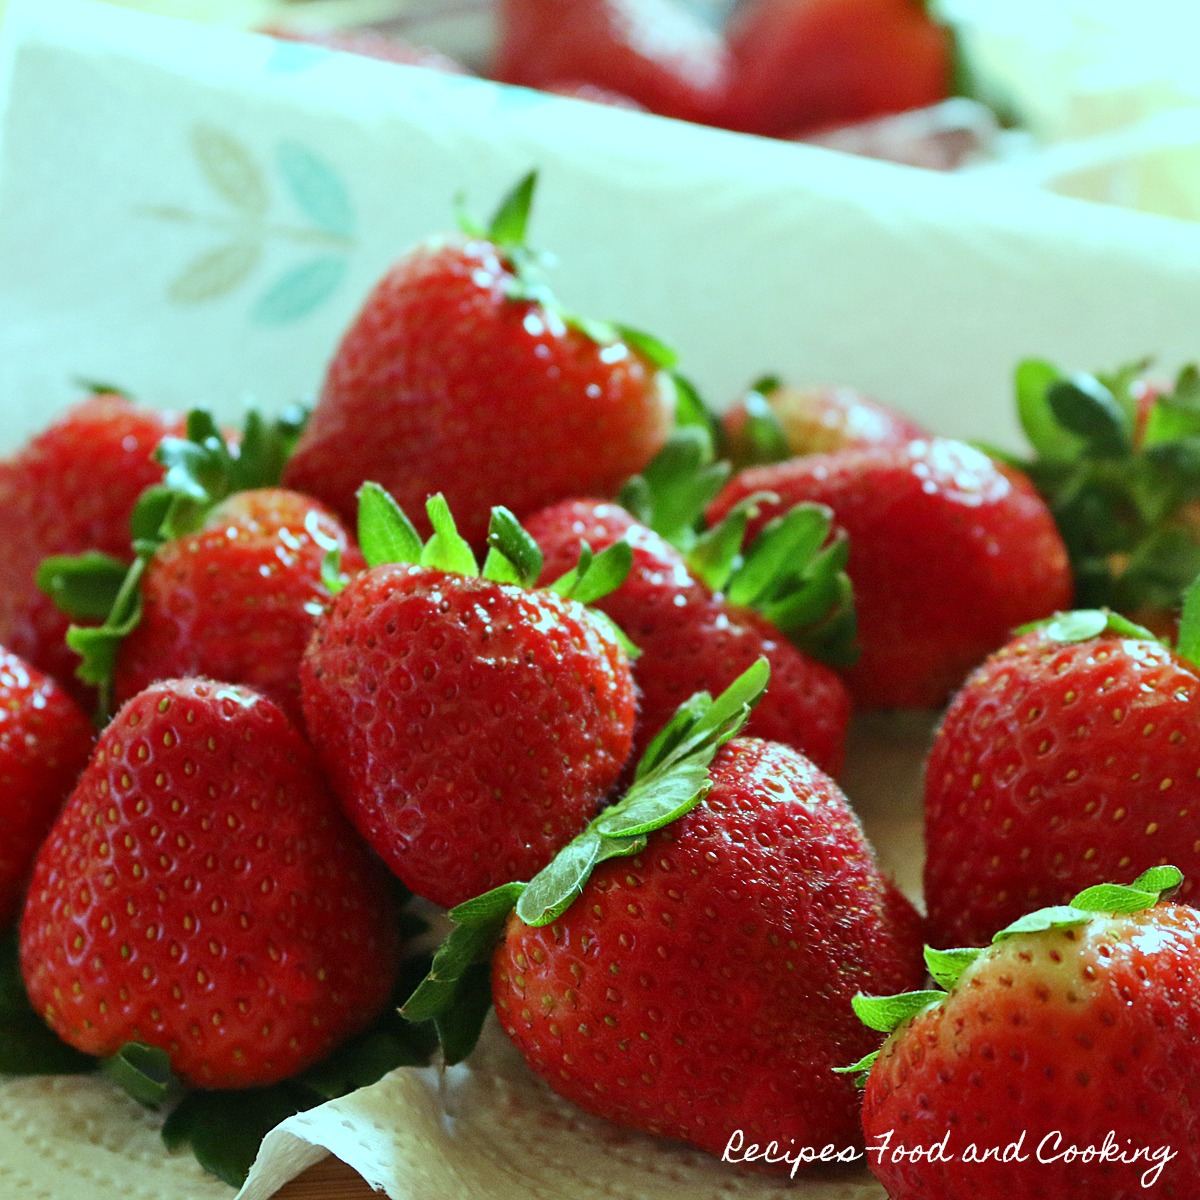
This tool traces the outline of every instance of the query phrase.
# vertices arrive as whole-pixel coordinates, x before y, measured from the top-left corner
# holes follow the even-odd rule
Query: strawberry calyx
[[[1200,497],[1200,368],[1188,365],[1178,375],[1171,390],[1158,392],[1143,381],[1148,360],[1128,364],[1108,374],[1065,374],[1048,361],[1026,359],[1015,371],[1018,416],[1033,453],[1026,458],[987,448],[989,453],[1025,471],[1048,503],[1068,550],[1076,582],[1076,601],[1085,607],[1106,605],[1124,612],[1170,612],[1177,606],[1181,592],[1200,572],[1200,542],[1189,516],[1190,504]]]
[[[1129,885],[1107,883],[1091,886],[1078,893],[1068,904],[1051,906],[1026,914],[992,936],[992,946],[1016,937],[1085,925],[1097,917],[1142,912],[1171,897],[1183,883],[1184,876],[1177,867],[1161,864],[1142,873]],[[939,987],[890,996],[870,996],[859,992],[852,1000],[852,1008],[864,1025],[887,1035],[921,1012],[945,1001],[965,972],[983,956],[991,952],[991,947],[940,950],[926,945],[924,955],[929,974]],[[861,1087],[879,1055],[878,1049],[849,1066],[834,1068],[837,1073],[853,1075]]]
[[[750,385],[740,399],[744,416],[738,431],[737,466],[741,469],[751,466],[772,464],[784,461],[794,456],[778,413],[769,401],[769,397],[783,385],[779,376],[770,375],[759,378]],[[723,445],[723,453],[729,455],[729,446]]]
[[[141,494],[131,517],[132,564],[96,551],[49,557],[39,565],[36,583],[72,621],[100,621],[91,625],[72,624],[65,639],[80,656],[77,678],[100,689],[98,718],[102,724],[111,713],[112,676],[121,642],[140,622],[142,610],[140,584],[148,562],[161,545],[199,530],[214,507],[238,492],[277,485],[307,419],[307,409],[293,405],[272,420],[251,409],[239,437],[226,440],[210,412],[199,408],[189,413],[184,438],[165,437],[155,452],[155,459],[166,468],[163,481],[148,488]]]
[[[483,226],[468,214],[461,193],[455,200],[456,216],[461,231],[469,237],[488,242],[499,251],[510,274],[505,283],[505,294],[510,300],[534,304],[600,346],[609,346],[622,343],[654,367],[667,373],[677,389],[677,408],[692,412],[689,402],[695,395],[693,388],[672,371],[679,358],[674,350],[654,335],[625,324],[576,315],[564,310],[543,277],[542,270],[548,263],[548,256],[528,244],[526,236],[538,179],[538,171],[526,173],[502,199],[489,223]]]
[[[377,483],[367,482],[359,489],[358,543],[369,568],[392,564],[409,564],[531,589],[536,586],[543,564],[543,553],[512,512],[501,505],[492,508],[489,525],[487,555],[481,567],[472,548],[459,533],[448,504],[440,492],[428,498],[425,508],[434,533],[424,543],[414,525],[392,496]],[[587,544],[582,544],[576,565],[545,588],[587,606],[620,587],[628,575],[634,558],[630,544],[619,540],[595,556]],[[610,618],[594,608],[589,610],[612,634],[632,658],[640,652]],[[345,583],[337,577],[336,551],[326,561],[327,584],[335,594]]]
[[[850,544],[844,532],[835,528],[833,511],[826,506],[804,501],[767,523],[750,546],[744,546],[747,527],[763,500],[774,498],[772,493],[757,493],[740,502],[715,527],[703,529],[702,513],[730,477],[730,464],[714,459],[705,431],[692,427],[678,428],[644,472],[628,481],[618,500],[631,514],[681,551],[692,574],[735,607],[752,609],[764,617],[799,648],[832,667],[850,666],[857,659],[857,628],[852,585],[846,570]]]
[[[579,897],[595,866],[608,859],[636,855],[645,848],[649,834],[676,821],[701,802],[710,789],[709,768],[719,748],[739,733],[768,683],[769,665],[760,658],[717,698],[700,692],[685,702],[645,751],[626,796],[602,812],[531,881],[507,883],[449,910],[453,928],[434,956],[430,972],[402,1008],[401,1013],[409,1022],[433,1021],[448,1065],[463,1060],[474,1047],[491,1003],[488,964],[511,913],[532,927],[551,925]]]

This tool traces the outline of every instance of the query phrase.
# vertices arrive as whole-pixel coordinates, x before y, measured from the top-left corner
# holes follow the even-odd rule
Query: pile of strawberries
[[[496,46],[486,73],[495,80],[589,101],[771,137],[801,138],[881,116],[934,105],[949,96],[958,82],[953,34],[931,14],[922,0],[744,0],[723,30],[715,30],[679,0],[500,0],[496,7]],[[284,27],[268,30],[276,36],[313,42],[335,49],[436,70],[463,73],[467,69],[438,51],[408,43],[385,31],[310,32]]]
[[[1024,462],[937,436],[856,391],[759,381],[716,419],[655,338],[558,306],[524,237],[535,180],[517,185],[490,223],[424,243],[387,272],[341,340],[314,411],[224,430],[202,411],[181,420],[101,388],[0,466],[0,549],[9,564],[0,595],[0,925],[19,924],[0,996],[0,1072],[104,1068],[144,1102],[173,1105],[163,1132],[232,1182],[244,1176],[262,1132],[281,1117],[429,1055],[435,1037],[448,1063],[469,1055],[489,1010],[548,1085],[597,1115],[791,1174],[826,1147],[867,1158],[893,1196],[1132,1196],[1156,1162],[1165,1195],[1192,1195],[1200,1181],[1200,919],[1185,905],[1200,874],[1200,589],[1179,604],[1178,550],[1193,543],[1200,377],[1184,371],[1173,389],[1144,383],[1142,368],[1099,379],[1023,364],[1017,398],[1035,453]],[[927,769],[927,921],[884,876],[838,783],[851,712],[947,704]],[[430,962],[406,953],[408,894],[450,910],[451,932]],[[1044,1161],[1000,1152],[1027,1137],[1117,1149]],[[1175,649],[1115,609],[1178,632]],[[951,1138],[999,1147],[980,1166]],[[869,1074],[864,1107],[848,1068]]]

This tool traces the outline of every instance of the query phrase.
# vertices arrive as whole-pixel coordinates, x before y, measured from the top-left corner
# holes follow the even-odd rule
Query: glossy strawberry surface
[[[557,595],[416,566],[379,566],[353,579],[319,623],[301,671],[306,723],[335,791],[360,830],[411,891],[448,907],[510,880],[528,879],[586,824],[621,772],[630,751],[634,718],[634,689],[625,653],[609,630],[582,606]]]
[[[106,393],[92,396],[74,407],[0,466],[0,557],[6,565],[0,580],[0,642],[32,664],[71,686],[78,659],[63,641],[69,621],[35,585],[36,569],[44,557],[95,549],[130,561],[130,516],[142,489],[162,479],[163,469],[151,458],[162,437],[182,433],[182,420],[172,414],[137,408],[124,397]]]
[[[856,820],[834,783],[793,750],[752,739],[737,739],[719,751],[711,772],[712,789],[696,809],[651,835],[643,853],[598,864],[577,900],[550,925],[534,928],[512,915],[492,966],[493,995],[501,1023],[531,1068],[559,1092],[589,1111],[640,1130],[681,1139],[720,1155],[737,1129],[749,1141],[814,1146],[859,1143],[859,1101],[853,1083],[831,1069],[874,1048],[880,1036],[860,1026],[849,1005],[858,988],[915,985],[922,976],[918,915],[881,875]]]
[[[613,618],[642,653],[632,665],[640,697],[635,759],[687,698],[701,690],[717,695],[761,655],[771,663],[771,680],[766,694],[751,714],[747,734],[782,742],[802,751],[823,769],[835,775],[842,767],[850,711],[849,695],[837,674],[791,645],[781,633],[755,612],[728,604],[692,576],[681,554],[662,538],[637,522],[620,506],[600,501],[574,500],[555,505],[531,517],[525,524],[545,555],[543,579],[553,579],[571,567],[584,541],[597,552],[623,538],[633,546],[635,564],[621,587],[597,601],[596,606]]]
[[[664,378],[645,358],[622,342],[599,344],[540,304],[509,297],[517,282],[504,255],[488,241],[454,239],[421,247],[391,269],[373,291],[337,349],[310,424],[284,476],[285,483],[324,500],[349,521],[354,516],[356,491],[366,479],[381,483],[422,526],[424,500],[436,491],[445,494],[464,536],[475,545],[483,542],[492,505],[504,504],[520,518],[543,505],[581,490],[609,495],[652,457],[664,441],[672,419],[672,393]]]
[[[93,738],[92,726],[78,706],[56,682],[0,646],[0,928],[6,928],[16,916],[36,852],[62,804],[87,761]]]
[[[721,37],[673,0],[502,0],[498,7],[498,44],[492,73],[499,81],[539,88],[566,80],[592,84],[628,97],[653,112],[682,119],[711,122],[723,99],[729,57]]]
[[[1193,898],[1200,873],[1200,837],[1195,787],[1200,771],[1200,671],[1156,641],[1109,634],[1067,644],[1040,630],[1013,640],[974,672],[949,707],[935,738],[926,769],[926,893],[932,935],[942,944],[977,944],[1029,908],[1063,902],[1084,886],[1129,876],[1156,864],[1172,862],[1186,873],[1181,896]]]
[[[195,1086],[233,1088],[269,1083],[297,1073],[374,1018],[390,993],[399,958],[398,917],[386,873],[353,832],[325,787],[307,744],[275,704],[245,689],[193,679],[158,683],[126,704],[101,736],[95,752],[37,858],[20,931],[22,972],[31,1001],[60,1038],[92,1055],[112,1055],[126,1042],[141,1041],[168,1051],[175,1074]]]
[[[1188,907],[1170,904],[1123,916],[1097,918],[1080,927],[1017,935],[991,948],[961,975],[945,1000],[915,1016],[888,1039],[867,1082],[862,1117],[868,1146],[888,1143],[888,1152],[871,1156],[872,1169],[893,1200],[1001,1200],[1131,1200],[1140,1196],[1189,1197],[1200,1193],[1200,994],[1200,915]],[[895,1153],[899,1146],[934,1148],[945,1142],[944,1162]],[[969,1147],[992,1154],[989,1161],[971,1161]]]
[[[949,31],[936,23],[920,0],[751,0],[739,8],[727,32],[733,66],[720,122],[732,128],[775,136],[791,136],[817,128],[930,105],[948,96],[951,84],[953,45]]]
[[[159,679],[193,675],[251,686],[279,704],[295,722],[301,720],[299,664],[318,617],[332,597],[322,577],[322,565],[329,550],[337,549],[343,571],[354,573],[364,565],[359,551],[339,520],[325,506],[301,494],[280,489],[259,489],[235,494],[212,511],[199,532],[167,543],[156,551],[142,580],[142,618],[120,646],[114,678],[116,697],[122,702]]]
[[[738,502],[758,492],[774,493],[758,505],[759,515],[750,525],[751,535],[769,519],[800,501],[814,501],[831,507],[851,546],[847,571],[854,585],[862,657],[845,675],[857,708],[936,708],[945,702],[971,668],[1004,642],[1014,628],[1069,606],[1072,584],[1065,547],[1046,506],[1025,478],[963,443],[937,438],[899,446],[844,450],[746,470],[734,477],[709,508],[708,520],[718,521]]]

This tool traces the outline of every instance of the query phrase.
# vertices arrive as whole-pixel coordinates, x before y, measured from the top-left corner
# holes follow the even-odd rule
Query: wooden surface
[[[275,1194],[275,1200],[368,1200],[383,1195],[373,1191],[358,1174],[339,1160],[331,1156],[312,1167]]]

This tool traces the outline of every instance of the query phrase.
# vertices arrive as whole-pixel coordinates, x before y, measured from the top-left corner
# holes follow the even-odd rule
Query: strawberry
[[[693,697],[643,759],[634,786],[532,882],[499,889],[451,912],[457,926],[435,958],[432,973],[403,1009],[410,1019],[460,1006],[468,994],[470,963],[490,960],[491,989],[500,1022],[532,1070],[581,1107],[625,1126],[683,1140],[720,1155],[740,1131],[809,1146],[858,1142],[858,1106],[853,1087],[831,1071],[841,1056],[876,1043],[852,1018],[849,999],[867,982],[922,979],[918,916],[882,874],[855,818],[835,784],[794,750],[753,739],[733,737],[767,678],[761,660],[717,700]]]
[[[760,463],[781,461],[794,456],[879,445],[898,445],[930,436],[917,422],[850,387],[802,387],[785,384],[771,376],[754,383],[721,417],[722,450],[738,469]]]
[[[682,553],[619,506],[601,501],[575,500],[553,505],[530,518],[525,526],[545,556],[543,579],[556,578],[578,557],[582,543],[597,551],[624,540],[632,548],[633,564],[626,581],[595,604],[616,622],[641,651],[632,668],[640,695],[639,718],[633,753],[636,759],[689,695],[699,691],[720,692],[760,656],[771,665],[771,687],[750,716],[746,733],[791,745],[832,775],[841,770],[850,711],[849,696],[835,671],[791,644],[782,631],[748,605],[736,605],[692,573]]]
[[[618,583],[629,566],[628,548],[620,546],[551,589],[534,589],[542,556],[511,515],[500,508],[493,517],[493,546],[482,574],[467,543],[458,535],[443,497],[433,497],[427,510],[436,533],[425,547],[401,510],[376,484],[363,490],[358,534],[370,569],[351,580],[320,620],[300,670],[306,724],[335,791],[358,828],[410,890],[441,905],[455,904],[501,881],[533,874],[579,831],[616,780],[630,751],[634,717],[634,691],[625,650],[612,624],[569,596],[589,598]]]
[[[45,556],[77,553],[91,549],[130,560],[129,520],[141,491],[162,479],[162,469],[152,456],[162,437],[181,431],[182,420],[174,414],[138,409],[126,397],[98,385],[92,395],[69,411],[12,457],[0,463],[0,506],[6,517],[0,524],[0,557],[7,564],[0,585],[0,642],[34,666],[71,687],[76,661],[64,642],[68,622],[34,583],[38,566]]]
[[[719,122],[733,129],[774,136],[794,136],[813,129],[931,105],[949,95],[953,76],[953,42],[949,30],[936,22],[919,0],[753,0],[739,9],[726,33],[732,61],[728,89]]]
[[[1075,603],[1080,607],[1108,606],[1156,629],[1170,629],[1183,591],[1200,572],[1200,465],[1194,452],[1200,428],[1200,372],[1195,365],[1183,368],[1171,387],[1146,380],[1147,361],[1135,362],[1103,375],[1067,374],[1044,360],[1026,360],[1018,366],[1015,378],[1018,414],[1033,451],[1029,457],[1005,455],[1015,467],[1027,472],[1051,509],[1068,549],[1076,581]]]
[[[874,1029],[893,1032],[876,1058],[855,1065],[868,1071],[862,1119],[871,1169],[893,1199],[988,1200],[1013,1197],[1065,1200],[1127,1200],[1147,1194],[1182,1197],[1200,1194],[1200,986],[1200,914],[1188,906],[1159,902],[1182,878],[1177,868],[1163,866],[1148,871],[1129,887],[1106,885],[1086,889],[1066,907],[1044,909],[1005,928],[985,950],[927,951],[929,967],[942,988],[903,996],[856,998],[855,1008]]]
[[[533,255],[522,243],[535,180],[530,175],[505,202],[488,231],[433,241],[413,251],[382,278],[343,338],[328,371],[316,411],[284,476],[284,484],[325,501],[347,521],[353,519],[355,491],[367,479],[381,483],[408,511],[419,512],[430,494],[443,491],[456,513],[465,538],[477,546],[485,540],[492,505],[505,505],[520,516],[580,490],[606,496],[646,463],[664,442],[672,417],[674,386],[661,365],[672,360],[662,347],[645,336],[565,316],[534,276]]]
[[[498,8],[498,44],[492,70],[493,77],[502,82],[540,88],[567,80],[590,84],[624,95],[655,113],[686,120],[712,122],[721,104],[728,71],[728,56],[722,37],[672,0],[502,0]]]
[[[149,560],[141,583],[142,615],[137,627],[125,637],[115,661],[114,689],[117,702],[125,701],[158,679],[194,675],[250,686],[278,703],[293,721],[301,721],[299,665],[317,619],[332,596],[322,572],[328,554],[338,554],[342,568],[352,572],[363,567],[361,556],[339,521],[320,503],[298,493],[277,489],[257,489],[238,493],[214,507],[199,531],[164,543]]]
[[[93,736],[92,726],[74,701],[53,679],[31,667],[20,658],[0,646],[0,930],[8,926],[18,912],[28,874],[39,845],[88,758]]]
[[[750,534],[787,507],[806,501],[829,506],[851,544],[847,572],[853,583],[862,657],[845,675],[857,708],[915,708],[940,706],[973,666],[1004,641],[1013,627],[1048,615],[1070,603],[1071,581],[1065,548],[1047,508],[1025,477],[960,442],[934,438],[898,446],[879,446],[804,457],[743,471],[728,484],[709,508],[709,518],[717,521],[754,494],[772,493],[758,504],[759,515],[750,522]]]
[[[98,552],[48,558],[39,566],[38,581],[64,611],[77,618],[105,617],[101,627],[71,627],[66,642],[81,655],[78,677],[101,688],[101,714],[106,717],[114,685],[118,701],[127,699],[158,679],[196,675],[254,686],[281,704],[293,719],[300,718],[298,664],[317,614],[330,595],[324,575],[337,576],[333,563],[344,555],[350,570],[362,562],[338,521],[317,501],[272,487],[298,434],[303,414],[291,409],[270,423],[251,412],[240,440],[223,436],[207,412],[189,413],[186,438],[164,438],[155,456],[169,469],[164,483],[149,487],[138,501],[129,522],[134,556],[132,565]]]
[[[338,52],[355,54],[401,65],[426,68],[449,74],[470,74],[466,67],[442,52],[427,46],[412,44],[393,34],[369,29],[327,29],[321,30],[272,25],[262,29],[262,33],[282,41],[303,43]]]
[[[158,682],[125,705],[100,737],[95,752],[37,857],[20,930],[21,968],[32,1004],[61,1038],[89,1054],[111,1056],[131,1041],[164,1049],[178,1078],[202,1087],[242,1088],[262,1085],[293,1075],[372,1020],[388,997],[399,960],[398,920],[386,874],[349,828],[323,783],[308,745],[275,704],[245,689],[195,679]]]
[[[1176,861],[1194,877],[1200,870],[1200,850],[1190,789],[1200,772],[1200,741],[1194,731],[1200,715],[1200,634],[1194,607],[1175,654],[1145,630],[1109,612],[1085,610],[1063,615],[1022,634],[994,654],[970,676],[947,711],[934,740],[926,770],[926,891],[932,935],[948,943],[976,944],[1034,904],[1060,903],[1080,888],[1126,874],[1136,864]],[[1188,880],[1180,896],[1193,899],[1193,879]]]

